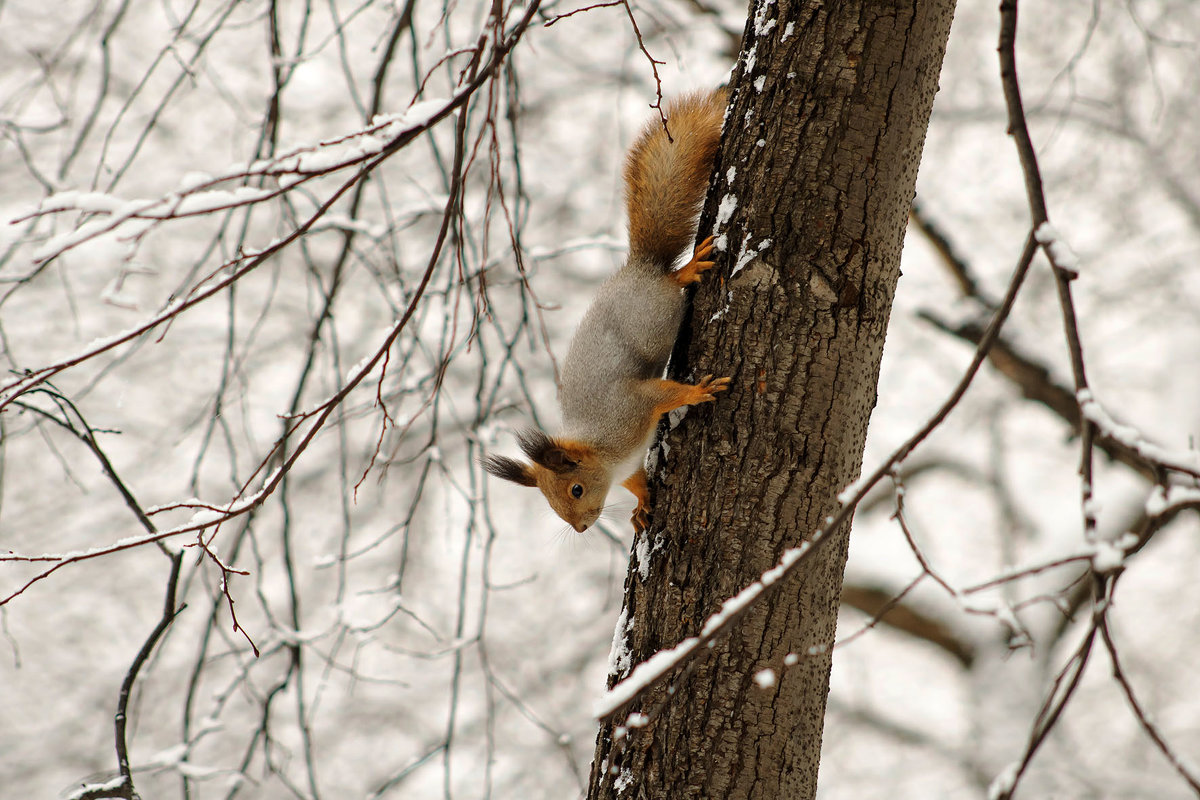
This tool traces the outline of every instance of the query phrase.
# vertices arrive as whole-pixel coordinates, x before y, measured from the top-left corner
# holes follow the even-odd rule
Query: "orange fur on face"
[[[582,532],[595,523],[602,512],[611,483],[610,473],[594,455],[577,451],[576,465],[565,471],[555,471],[537,464],[531,465],[537,485],[555,512],[578,532]],[[581,496],[577,498],[571,492],[577,485]]]
[[[595,523],[602,511],[612,481],[610,469],[593,447],[578,441],[550,437],[538,430],[525,430],[519,436],[521,448],[533,463],[529,464],[501,456],[490,456],[483,460],[483,466],[490,474],[526,486],[536,486],[543,494],[554,511],[577,531],[582,532]]]

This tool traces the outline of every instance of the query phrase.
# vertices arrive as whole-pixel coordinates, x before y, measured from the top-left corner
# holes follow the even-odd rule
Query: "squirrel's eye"
[[[579,484],[575,484],[571,486],[570,492],[573,497],[577,499],[581,498],[583,494],[583,487]]]

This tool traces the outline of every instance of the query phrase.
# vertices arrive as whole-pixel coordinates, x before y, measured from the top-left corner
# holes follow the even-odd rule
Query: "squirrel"
[[[685,306],[684,288],[701,280],[701,274],[713,267],[711,236],[695,247],[691,259],[677,271],[671,268],[697,235],[697,217],[706,192],[720,138],[726,103],[725,89],[682,96],[666,106],[666,126],[658,118],[648,123],[630,148],[624,167],[625,195],[629,225],[629,252],[626,264],[602,285],[571,341],[561,372],[558,394],[563,433],[553,437],[533,428],[518,433],[519,446],[532,464],[492,454],[482,461],[487,473],[541,491],[555,512],[581,534],[601,516],[611,484],[618,479],[638,500],[631,519],[635,532],[643,531],[649,520],[648,491],[644,459],[661,415],[684,406],[713,401],[716,393],[726,390],[730,379],[706,376],[694,386],[661,378],[679,330]]]

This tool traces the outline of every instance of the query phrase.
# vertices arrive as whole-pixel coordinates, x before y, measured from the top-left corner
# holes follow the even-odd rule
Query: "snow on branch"
[[[139,235],[155,222],[201,216],[264,202],[283,194],[315,178],[362,166],[400,149],[447,115],[458,104],[457,99],[438,98],[417,102],[403,113],[377,116],[367,127],[317,144],[298,147],[275,157],[256,161],[245,167],[235,167],[215,176],[197,172],[186,173],[177,189],[159,198],[127,200],[101,192],[64,191],[47,196],[35,211],[12,221],[16,223],[43,216],[75,210],[92,217],[74,229],[51,237],[32,253],[34,263],[44,263],[100,235],[120,231],[131,236]],[[273,181],[274,187],[256,187],[247,184],[254,182]],[[218,188],[225,184],[242,184],[231,188]]]
[[[1167,471],[1183,473],[1200,479],[1200,452],[1192,451],[1171,451],[1149,441],[1134,427],[1117,421],[1095,398],[1091,390],[1084,389],[1077,392],[1076,397],[1080,407],[1081,414],[1105,435],[1119,442],[1148,461]]]
[[[1151,517],[1162,517],[1174,511],[1189,507],[1195,508],[1200,506],[1200,487],[1192,486],[1171,485],[1171,486],[1156,486],[1151,492],[1145,503],[1145,513]]]
[[[673,648],[660,651],[637,666],[629,676],[612,687],[595,703],[594,712],[597,718],[605,720],[630,703],[643,692],[679,666],[702,645],[711,648],[717,635],[728,628],[745,614],[765,590],[784,578],[812,547],[812,541],[828,533],[834,526],[828,524],[810,541],[784,551],[776,565],[722,604],[721,608],[706,620],[698,636],[685,639]]]
[[[65,566],[136,548],[188,533],[195,533],[199,538],[205,529],[214,528],[259,506],[279,482],[279,473],[272,475],[259,491],[236,498],[225,504],[197,504],[197,510],[189,520],[174,527],[119,539],[115,541],[83,550],[70,551],[59,553],[25,554],[9,551],[0,553],[0,562],[49,563],[48,567],[25,582],[22,586],[0,598],[1,607],[23,593],[32,586]],[[215,559],[215,550],[200,537],[205,552]],[[240,572],[225,565],[220,564],[225,572]]]
[[[245,195],[210,189],[224,181],[270,175],[311,176],[336,172],[352,165],[360,168],[339,186],[304,223],[259,251],[240,253],[221,267],[228,275],[171,303],[147,321],[124,332],[92,343],[82,352],[49,365],[27,370],[0,386],[0,410],[25,393],[70,368],[132,340],[224,290],[311,230],[343,195],[399,149],[467,103],[495,74],[522,36],[541,4],[533,1],[505,35],[496,38],[485,60],[483,47],[492,37],[487,33],[481,35],[471,67],[464,72],[458,88],[448,100],[430,100],[415,105],[402,115],[377,117],[369,128],[305,149],[294,150],[275,159],[256,162],[247,169],[209,180],[196,172],[186,175],[180,190],[156,201],[125,201],[100,193],[55,194],[40,210],[26,217],[72,209],[104,215],[46,243],[37,253],[43,264],[77,245],[127,224],[144,226],[179,217],[180,204],[188,197],[198,197],[191,206],[192,215],[261,201],[285,190],[249,190]]]

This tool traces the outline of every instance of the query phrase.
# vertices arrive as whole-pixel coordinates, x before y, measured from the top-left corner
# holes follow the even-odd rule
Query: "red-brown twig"
[[[647,48],[641,31],[628,0],[614,0],[610,2],[601,2],[576,9],[549,19],[544,25],[548,27],[563,19],[570,17],[576,14],[601,8],[620,6],[624,8],[633,30],[639,48],[649,62],[656,85],[656,100],[648,106],[657,110],[665,132],[671,141],[671,137],[668,125],[669,121],[664,112],[662,106],[663,97],[661,76],[656,68],[666,62],[654,58]]]
[[[1101,618],[1099,630],[1112,664],[1113,677],[1120,686],[1139,724],[1174,769],[1195,792],[1200,796],[1200,778],[1194,775],[1171,748],[1157,727],[1148,716],[1138,700],[1130,683],[1121,665],[1116,646],[1112,637],[1107,618]]]

